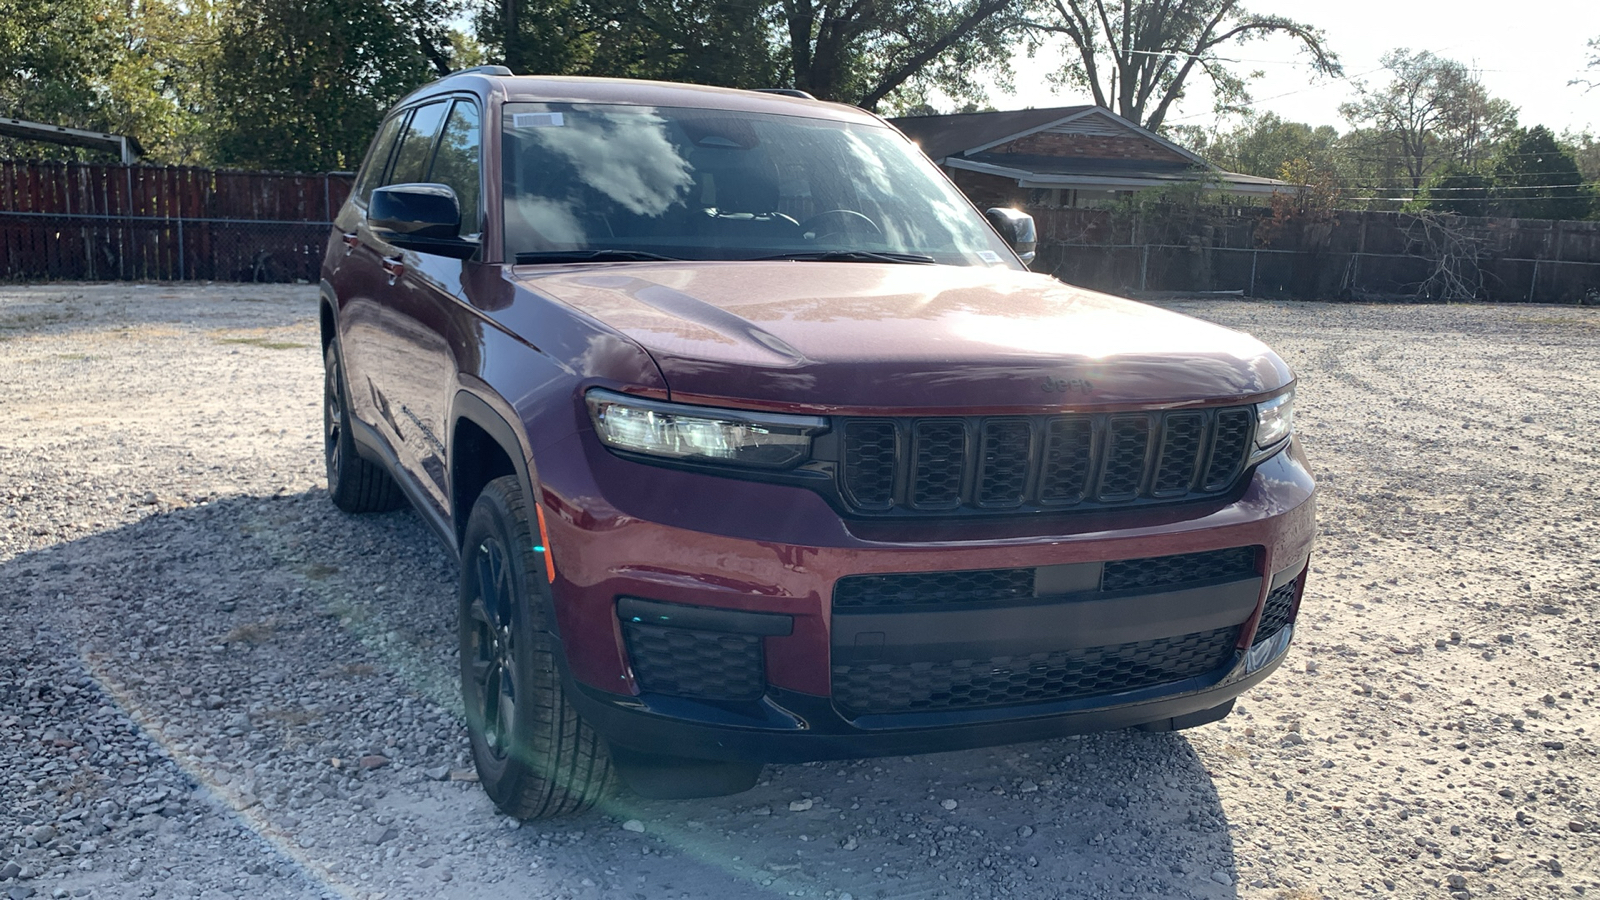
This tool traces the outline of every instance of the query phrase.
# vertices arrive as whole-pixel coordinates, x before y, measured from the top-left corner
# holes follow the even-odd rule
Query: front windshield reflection
[[[567,260],[598,251],[615,260],[621,252],[691,259],[740,259],[879,254],[947,264],[1021,266],[970,205],[911,144],[885,126],[719,110],[606,105],[513,103],[504,107],[503,165],[506,254],[522,261]]]

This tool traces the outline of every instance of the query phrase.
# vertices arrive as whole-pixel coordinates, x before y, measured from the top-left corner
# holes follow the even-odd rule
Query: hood
[[[1047,276],[1010,270],[926,265],[771,261],[765,262],[676,262],[514,270],[523,286],[580,310],[640,344],[657,362],[673,400],[807,412],[872,414],[907,411],[986,413],[1176,405],[1245,398],[1274,391],[1293,379],[1286,365],[1264,345],[1248,335],[1160,309],[1063,284]]]

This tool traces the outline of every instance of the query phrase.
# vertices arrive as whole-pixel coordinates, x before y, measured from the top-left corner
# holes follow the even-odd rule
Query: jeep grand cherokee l
[[[911,143],[875,115],[794,96],[620,80],[516,77],[495,69],[458,73],[415,91],[386,116],[328,243],[321,284],[328,489],[336,505],[354,513],[411,504],[460,561],[460,663],[472,752],[483,787],[505,813],[527,818],[584,808],[616,775],[648,796],[699,796],[748,788],[762,763],[971,748],[1111,728],[1177,729],[1216,720],[1284,658],[1292,633],[1313,539],[1314,483],[1292,431],[1293,374],[1273,352],[1248,335],[1030,274],[1016,252],[1031,239],[1032,219],[1011,210],[980,214]]]

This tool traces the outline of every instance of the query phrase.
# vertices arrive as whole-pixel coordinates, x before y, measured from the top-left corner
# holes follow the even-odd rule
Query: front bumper
[[[539,471],[556,574],[553,590],[571,698],[587,721],[614,744],[683,757],[791,761],[958,749],[1124,727],[1184,727],[1224,714],[1234,698],[1267,676],[1284,658],[1298,601],[1314,532],[1314,485],[1297,444],[1258,465],[1236,495],[1207,504],[1061,519],[1030,531],[1009,523],[944,535],[882,528],[858,534],[814,493],[799,488],[698,475],[618,460],[581,431]],[[1062,593],[1035,604],[922,611],[834,611],[834,588],[842,577],[874,574],[1022,569],[1062,577],[1103,563],[1254,547],[1254,573],[1168,590]],[[680,679],[664,692],[661,678],[631,659],[624,610],[682,609],[691,613],[685,633],[701,633],[721,613],[734,623],[708,627],[743,638],[725,647],[737,659],[706,658],[710,670],[758,654],[754,693],[745,679],[730,697]],[[1047,677],[1083,670],[1085,653],[1094,658],[1102,685],[1087,695],[1022,693],[1023,702],[928,702],[928,693],[880,706],[834,683],[852,672],[870,679],[885,671],[923,675],[950,660],[989,682],[1015,675],[1005,667],[1031,665]],[[1199,633],[1227,641],[1219,653],[1154,683],[1134,677],[1120,690],[1103,651]],[[1256,636],[1270,593],[1287,585],[1294,598],[1287,614],[1273,619],[1274,633]]]

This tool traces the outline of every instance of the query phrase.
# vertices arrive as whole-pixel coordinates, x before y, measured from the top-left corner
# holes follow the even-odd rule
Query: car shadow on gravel
[[[411,512],[355,517],[335,511],[322,490],[270,497],[242,496],[160,510],[125,526],[18,556],[0,565],[0,595],[16,628],[37,629],[30,656],[4,673],[19,713],[0,708],[0,726],[23,737],[0,756],[11,773],[30,771],[32,786],[6,788],[0,831],[51,826],[56,845],[21,846],[17,859],[33,876],[67,870],[74,880],[29,883],[99,888],[114,868],[118,892],[155,876],[127,869],[152,851],[147,842],[186,828],[192,840],[168,842],[168,877],[235,890],[405,896],[738,897],[750,896],[957,897],[1233,897],[1238,876],[1227,820],[1211,777],[1183,735],[1119,732],[958,753],[769,767],[755,790],[729,797],[666,803],[621,794],[581,817],[519,825],[497,815],[472,779],[455,686],[455,565]],[[206,837],[237,844],[227,853],[203,847]]]

